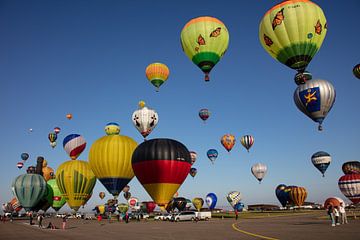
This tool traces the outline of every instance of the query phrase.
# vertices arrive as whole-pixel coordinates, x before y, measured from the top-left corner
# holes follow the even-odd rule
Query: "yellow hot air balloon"
[[[303,72],[309,63],[320,48],[327,33],[327,21],[321,8],[314,3],[308,0],[287,0],[271,8],[264,16],[260,24],[259,31],[259,38],[262,45],[267,52],[275,59],[293,69]]]
[[[223,22],[216,18],[207,16],[202,17],[194,18],[187,23],[182,30],[181,35],[181,42],[183,50],[190,60],[200,68],[205,74],[205,81],[209,81],[209,74],[213,67],[219,62],[221,58],[225,53],[228,47],[229,41],[229,34],[227,29]]]
[[[204,203],[204,200],[202,198],[198,197],[197,197],[193,199],[192,202],[194,206],[197,210],[198,211],[200,211]]]
[[[53,169],[51,167],[47,166],[42,168],[43,176],[46,182],[47,181],[51,179],[55,178],[55,174]]]
[[[69,207],[76,211],[82,206],[86,204],[87,200],[91,197],[92,191],[96,183],[96,178],[89,165],[88,162],[80,160],[70,160],[61,164],[58,168],[56,172],[56,181],[59,188]]]
[[[130,181],[135,176],[132,168],[131,161],[132,154],[138,144],[131,137],[116,134],[112,134],[100,138],[93,143],[90,149],[89,156],[89,163],[95,175],[110,193],[116,198],[122,190]]]
[[[167,80],[170,72],[169,73],[169,69],[165,64],[159,63],[153,63],[149,65],[148,65],[145,72],[146,72],[146,76],[151,83],[156,87],[156,91],[159,91],[159,87]]]

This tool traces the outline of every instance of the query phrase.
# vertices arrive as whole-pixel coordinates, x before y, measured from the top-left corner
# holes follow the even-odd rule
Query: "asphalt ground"
[[[265,217],[248,219],[239,218],[238,220],[232,219],[227,219],[213,218],[209,221],[189,222],[166,222],[149,220],[135,221],[130,221],[129,223],[104,220],[100,222],[93,220],[69,219],[65,230],[59,229],[44,229],[40,228],[36,225],[29,225],[29,220],[15,220],[12,222],[8,221],[4,223],[0,221],[0,239],[38,239],[45,240],[49,239],[53,240],[78,239],[90,240],[109,239],[122,239],[159,240],[166,239],[175,240],[202,239],[206,240],[215,239],[266,239],[270,240],[281,239],[288,239],[292,240],[303,239],[324,239],[329,240],[334,239],[338,240],[355,239],[360,239],[360,219],[349,219],[349,224],[340,225],[332,227],[330,221],[325,214],[317,213],[295,215],[287,216]],[[57,228],[61,228],[62,220],[58,218],[45,218],[42,225],[47,226],[50,220]]]

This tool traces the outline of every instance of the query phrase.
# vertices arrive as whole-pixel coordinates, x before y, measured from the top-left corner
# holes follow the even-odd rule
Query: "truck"
[[[209,221],[207,220],[211,219],[212,214],[211,213],[210,211],[203,211],[199,212],[195,212],[197,220],[198,218],[198,220],[202,220]]]

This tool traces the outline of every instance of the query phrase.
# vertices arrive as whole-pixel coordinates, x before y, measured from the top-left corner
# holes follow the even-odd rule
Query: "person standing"
[[[332,226],[335,226],[335,218],[333,205],[329,205],[327,209],[327,213],[330,217]]]
[[[235,213],[235,217],[237,221],[238,219],[238,210],[236,208]]]
[[[339,220],[340,213],[339,212],[339,208],[337,205],[334,209],[335,221],[336,225],[340,225]]]
[[[42,224],[43,218],[42,214],[39,214],[38,218],[37,221],[38,219],[38,224],[39,228],[42,228]]]
[[[340,203],[339,211],[341,219],[341,224],[348,224],[348,222],[346,212],[345,207],[343,202]]]
[[[30,225],[33,225],[33,217],[32,212],[29,212],[29,221]]]
[[[128,223],[129,217],[128,211],[127,213],[126,211],[125,218],[125,222]]]
[[[67,217],[65,214],[62,219],[62,228],[64,231],[66,227]]]

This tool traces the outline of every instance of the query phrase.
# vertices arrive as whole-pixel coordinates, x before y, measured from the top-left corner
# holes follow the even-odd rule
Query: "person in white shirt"
[[[345,203],[341,202],[339,207],[339,211],[341,220],[341,224],[348,224],[347,216],[346,213],[345,209],[344,204]]]
[[[336,225],[340,225],[339,220],[339,216],[340,216],[339,212],[339,208],[337,205],[334,209],[334,212]]]

